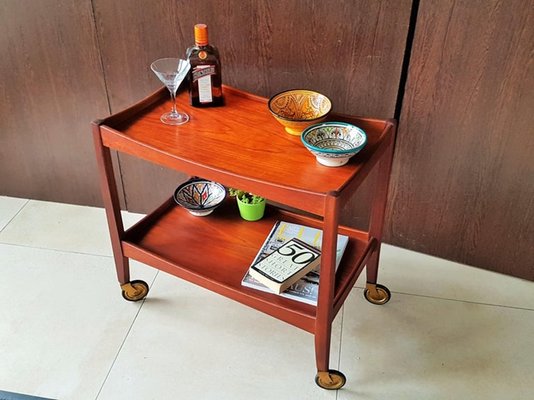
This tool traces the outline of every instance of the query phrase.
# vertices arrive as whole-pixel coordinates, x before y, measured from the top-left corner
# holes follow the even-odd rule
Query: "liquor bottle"
[[[206,24],[196,24],[194,27],[195,45],[191,47],[187,50],[187,57],[191,65],[189,76],[189,92],[191,105],[197,107],[206,107],[223,105],[223,100],[220,57],[217,48],[209,44],[208,39],[208,30]]]

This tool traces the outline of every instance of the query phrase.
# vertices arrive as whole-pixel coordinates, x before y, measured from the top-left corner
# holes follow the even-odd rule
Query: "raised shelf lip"
[[[224,182],[228,186],[249,188],[254,187],[251,191],[268,198],[273,188],[283,190],[282,201],[278,197],[271,200],[279,202],[317,214],[322,214],[322,203],[327,195],[338,197],[349,186],[359,186],[365,179],[380,157],[385,148],[381,142],[366,161],[362,162],[363,166],[358,174],[354,174],[352,178],[346,181],[344,185],[337,190],[314,192],[298,188],[291,187],[278,182],[273,182],[252,178],[219,168],[203,165],[152,147],[129,137],[111,127],[103,125],[101,129],[102,140],[104,145],[124,153],[136,156],[148,161],[193,175],[198,175],[208,179]],[[302,200],[295,204],[286,203],[286,197],[298,192],[304,200],[311,201],[314,206],[311,210],[302,205]],[[156,153],[165,156],[162,162],[161,157],[155,158]],[[136,147],[137,151],[130,150],[133,143]],[[387,125],[386,130],[392,129],[394,125]],[[317,206],[316,202],[320,202]]]
[[[105,125],[119,124],[124,122],[128,120],[142,112],[142,111],[151,107],[156,103],[163,100],[162,94],[168,91],[165,86],[163,86],[147,96],[135,103],[111,115],[100,119],[96,119],[92,121],[92,125],[102,126]]]
[[[378,124],[384,127],[379,137],[374,143],[370,143],[357,155],[358,159],[352,162],[352,171],[344,181],[340,181],[335,185],[325,188],[314,186],[302,187],[286,184],[282,180],[274,181],[270,178],[247,175],[246,171],[241,173],[225,169],[223,164],[218,166],[207,164],[154,147],[149,144],[133,138],[112,126],[123,126],[143,113],[148,112],[159,102],[164,102],[167,94],[163,87],[130,107],[104,119],[92,122],[99,127],[103,144],[108,147],[187,174],[217,181],[229,187],[238,187],[265,197],[271,200],[318,215],[324,215],[324,203],[327,196],[339,197],[342,203],[348,201],[350,195],[363,181],[375,165],[385,147],[389,132],[395,126],[395,121],[391,119],[385,120],[373,118],[363,118],[336,113],[332,117],[350,121],[365,121],[370,124]],[[256,102],[267,103],[268,99],[228,86],[223,85],[226,93]],[[335,168],[328,172],[335,174]]]

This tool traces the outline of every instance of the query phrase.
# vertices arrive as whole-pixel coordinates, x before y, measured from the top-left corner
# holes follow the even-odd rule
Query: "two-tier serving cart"
[[[131,258],[223,295],[314,334],[317,371],[315,382],[324,389],[338,389],[345,384],[347,378],[340,372],[329,368],[331,324],[362,270],[366,265],[367,285],[364,294],[368,301],[377,304],[387,303],[391,295],[386,287],[377,284],[377,272],[396,128],[396,121],[331,115],[329,120],[344,121],[357,125],[367,132],[368,144],[343,167],[331,168],[317,164],[314,156],[301,144],[300,138],[287,134],[268,112],[267,99],[225,86],[225,107],[200,109],[190,107],[185,91],[178,95],[177,106],[191,116],[190,122],[180,126],[170,126],[160,123],[159,116],[171,107],[165,87],[130,108],[104,119],[93,122],[94,141],[101,180],[101,188],[107,215],[117,273],[123,296],[128,300],[137,301],[146,297],[149,287],[144,281],[131,280],[128,262]],[[169,168],[255,193],[270,200],[265,217],[256,223],[241,220],[233,202],[227,202],[207,217],[195,217],[169,199],[131,228],[124,231],[117,187],[113,171],[111,149]],[[323,229],[322,259],[317,307],[243,286],[240,282],[277,219]],[[375,166],[378,170],[372,200],[368,232],[339,225],[340,211]],[[349,241],[339,268],[335,268],[337,233],[349,236]]]

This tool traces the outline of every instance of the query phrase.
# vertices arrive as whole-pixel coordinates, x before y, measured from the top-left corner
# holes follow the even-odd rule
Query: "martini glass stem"
[[[172,103],[172,114],[177,114],[176,105],[176,91],[170,90],[169,90],[171,95]]]

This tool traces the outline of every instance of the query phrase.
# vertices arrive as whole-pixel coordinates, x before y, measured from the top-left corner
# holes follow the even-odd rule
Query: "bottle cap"
[[[208,29],[206,24],[197,24],[194,26],[194,30],[195,42],[197,46],[203,46],[208,45]]]

